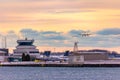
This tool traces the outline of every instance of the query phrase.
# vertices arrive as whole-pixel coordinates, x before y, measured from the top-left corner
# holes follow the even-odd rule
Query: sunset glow
[[[119,6],[120,0],[69,0],[1,0],[0,3],[0,31],[1,35],[3,35],[7,36],[8,40],[8,47],[11,48],[16,46],[16,40],[18,39],[19,35],[20,34],[21,34],[25,37],[31,38],[35,38],[36,42],[36,46],[38,46],[40,50],[45,50],[49,49],[54,51],[53,48],[56,47],[57,52],[60,46],[60,49],[61,47],[60,51],[64,51],[73,46],[75,40],[70,36],[77,35],[73,32],[79,33],[81,31],[89,31],[94,35],[89,38],[85,39],[85,38],[78,37],[77,39],[79,42],[79,46],[85,48],[83,49],[94,48],[98,48],[110,50],[115,50],[119,52],[120,52],[120,24],[120,4]],[[103,32],[106,31],[111,32],[111,34],[104,35],[104,33],[106,34],[107,32]],[[11,38],[12,40],[13,38],[13,42],[9,44]],[[55,45],[51,45],[52,42],[55,42]],[[45,47],[43,46],[49,46],[49,48]],[[28,33],[32,32],[32,34]],[[62,44],[60,45],[60,43],[64,43]]]

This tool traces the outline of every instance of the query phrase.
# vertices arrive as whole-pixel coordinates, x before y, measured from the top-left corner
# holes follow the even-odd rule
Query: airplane
[[[81,35],[83,38],[85,36],[86,37],[91,35],[93,35],[87,32],[83,32],[83,33],[78,34]]]
[[[92,35],[88,33],[86,34],[78,34],[81,35],[82,37],[86,36],[85,37]]]
[[[83,31],[85,32],[82,32],[76,35],[72,36],[73,37],[79,37],[79,35],[83,37],[87,37],[91,35],[93,35],[87,31]]]

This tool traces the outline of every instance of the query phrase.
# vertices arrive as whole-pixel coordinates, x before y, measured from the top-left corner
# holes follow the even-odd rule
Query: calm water
[[[46,68],[42,67],[0,67],[0,80],[120,80],[120,68],[56,68],[44,67]]]

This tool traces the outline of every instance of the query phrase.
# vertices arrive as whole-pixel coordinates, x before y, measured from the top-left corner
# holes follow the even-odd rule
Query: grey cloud
[[[67,39],[62,33],[63,32],[49,31],[38,31],[30,29],[23,29],[22,28],[21,33],[24,37],[28,37],[30,40],[32,38],[36,40],[35,42],[37,42],[34,44],[41,46],[47,46],[45,45],[50,46],[63,46],[64,44],[64,42],[63,41]]]
[[[62,32],[50,31],[42,31],[41,34],[60,34]]]
[[[120,28],[112,28],[110,29],[105,29],[97,32],[98,34],[105,35],[120,35]]]
[[[81,33],[79,32],[83,32],[83,30],[72,30],[66,33],[53,31],[39,31],[31,29],[23,29],[19,32],[23,35],[21,36],[28,37],[28,39],[35,39],[35,45],[38,46],[44,46],[46,45],[56,47],[72,47],[75,41],[77,40],[79,42],[79,46],[82,47],[115,47],[120,46],[120,41],[119,43],[120,39],[120,35],[116,35],[116,34],[120,34],[119,33],[115,33],[113,32],[117,32],[115,28],[115,31],[113,28],[112,35],[110,31],[109,35],[106,34],[108,34],[108,30],[111,31],[111,30],[112,29],[103,30],[103,32],[98,34],[98,32],[102,32],[100,31],[96,32],[96,35],[95,36],[83,37],[77,36],[76,40],[70,35],[75,35]],[[17,40],[19,36],[13,31],[9,31],[7,34],[7,39],[8,37],[7,42],[9,43],[8,46],[9,48],[10,46],[15,47],[17,45],[16,40]],[[118,28],[117,30],[119,30]],[[114,33],[115,35],[113,35]]]
[[[32,38],[44,40],[65,40],[66,39],[64,36],[63,37],[61,32],[49,31],[38,31],[30,29],[23,29],[22,31],[21,29],[21,34],[23,34],[25,36],[30,38],[31,37]]]
[[[73,35],[78,35],[84,31],[82,30],[72,30],[68,32],[70,33],[68,34]]]
[[[8,31],[6,34],[2,33],[0,33],[0,35],[2,35],[0,38],[1,41],[3,41],[1,45],[1,47],[3,47],[5,38],[6,36],[6,40],[7,44],[6,43],[7,47],[15,47],[17,45],[16,41],[18,38],[19,37],[18,34],[17,34],[13,31]]]

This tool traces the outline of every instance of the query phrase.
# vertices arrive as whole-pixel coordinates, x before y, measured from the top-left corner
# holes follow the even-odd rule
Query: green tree
[[[26,56],[26,61],[30,61],[30,55],[28,53]]]
[[[24,52],[22,55],[22,61],[26,61],[26,57]]]

